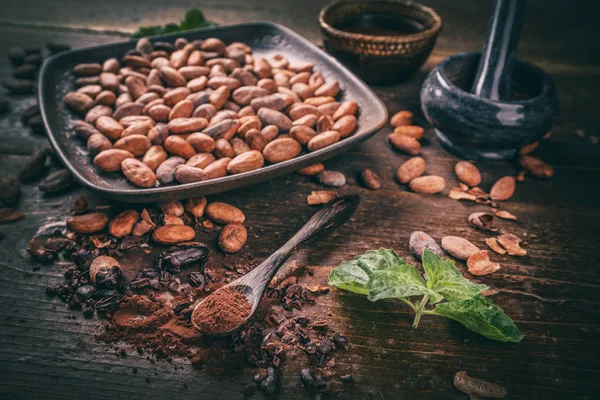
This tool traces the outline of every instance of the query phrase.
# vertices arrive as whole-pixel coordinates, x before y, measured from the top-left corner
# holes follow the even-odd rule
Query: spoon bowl
[[[195,323],[195,318],[198,314],[200,306],[212,296],[219,291],[232,288],[244,295],[251,306],[251,310],[248,316],[237,326],[225,332],[203,332],[212,336],[227,336],[234,332],[251,318],[258,306],[263,294],[274,275],[290,256],[300,247],[317,239],[332,231],[347,221],[352,216],[360,201],[358,195],[350,195],[337,198],[331,201],[311,217],[307,223],[286,243],[258,266],[245,275],[220,288],[196,305],[192,313],[191,319],[194,327],[202,332],[202,328]]]

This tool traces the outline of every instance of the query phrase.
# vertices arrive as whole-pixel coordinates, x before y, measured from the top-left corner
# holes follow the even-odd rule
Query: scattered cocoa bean
[[[362,171],[361,176],[362,181],[365,187],[372,190],[377,190],[381,188],[381,183],[379,178],[374,172],[369,169],[366,169]]]
[[[424,232],[420,231],[416,231],[411,234],[409,241],[409,247],[414,257],[420,260],[422,259],[423,250],[427,249],[431,251],[437,255],[443,258],[443,252],[439,246],[431,236]]]
[[[441,243],[443,250],[445,251],[453,257],[462,260],[466,260],[474,254],[480,251],[475,245],[465,239],[459,237],[453,236],[446,236],[442,238]]]
[[[324,170],[316,175],[316,180],[321,184],[327,186],[336,187],[340,187],[346,185],[346,177],[340,172],[334,171]]]
[[[133,210],[126,210],[119,214],[110,222],[108,231],[110,235],[119,238],[126,236],[131,234],[134,226],[139,220],[139,215],[137,211]]]
[[[465,161],[459,161],[455,166],[455,172],[458,178],[463,182],[469,186],[478,186],[481,182],[481,175],[479,171],[476,166],[469,162]]]
[[[69,188],[75,183],[73,177],[69,171],[63,169],[55,172],[51,174],[41,182],[39,186],[39,190],[45,193],[55,193],[60,192]]]
[[[516,182],[514,178],[510,176],[505,176],[497,181],[492,187],[490,191],[490,195],[492,200],[501,201],[507,200],[514,194],[516,187]]]
[[[400,183],[404,184],[408,183],[412,180],[420,176],[425,172],[426,164],[425,160],[421,157],[413,157],[407,161],[402,164],[397,170],[396,175]]]
[[[242,211],[238,208],[234,206],[224,203],[220,202],[213,202],[208,205],[205,209],[206,216],[215,222],[221,224],[225,225],[229,224],[236,223],[242,224],[245,220],[245,216]]]
[[[334,199],[337,198],[337,193],[333,191],[312,191],[310,195],[307,196],[307,205],[318,205],[325,204]]]
[[[421,176],[413,179],[409,182],[409,186],[411,190],[418,193],[429,194],[433,194],[441,192],[445,187],[445,180],[441,177],[433,175],[427,176]]]
[[[543,161],[535,157],[526,155],[519,158],[519,162],[520,166],[529,174],[537,178],[542,179],[547,179],[551,178],[554,174],[554,169],[549,165]]]
[[[195,238],[195,231],[191,227],[184,225],[165,225],[155,229],[152,236],[154,241],[158,243],[167,245],[172,244],[176,244],[191,241]]]
[[[101,231],[107,227],[108,221],[108,217],[103,213],[97,212],[93,213],[69,217],[66,221],[66,226],[71,230],[77,233],[84,234],[88,234],[95,233]]]
[[[388,135],[388,139],[394,148],[407,154],[414,156],[420,154],[421,150],[421,146],[419,142],[414,138],[409,136],[393,133]]]
[[[20,174],[20,179],[25,182],[32,180],[36,178],[42,173],[45,168],[48,153],[46,148],[41,148],[34,153],[29,159],[22,170]]]
[[[302,175],[311,176],[313,176],[319,173],[325,169],[324,165],[321,163],[316,163],[300,169],[296,171],[298,173]]]
[[[220,233],[218,243],[221,250],[226,253],[234,253],[238,251],[243,247],[246,242],[247,238],[247,230],[242,224],[238,223],[232,223],[224,226]]]
[[[390,120],[390,124],[394,127],[404,126],[407,125],[411,125],[413,121],[413,113],[409,111],[405,110],[402,110],[393,115]]]

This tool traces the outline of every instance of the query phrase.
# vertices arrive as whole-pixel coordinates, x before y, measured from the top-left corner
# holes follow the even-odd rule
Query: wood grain
[[[353,374],[356,383],[346,386],[343,398],[409,399],[465,399],[451,384],[455,372],[466,369],[470,375],[506,385],[511,399],[597,398],[598,389],[600,322],[598,252],[600,216],[600,147],[574,133],[579,128],[588,136],[599,135],[596,111],[600,102],[600,64],[589,14],[581,3],[563,1],[561,6],[544,7],[540,1],[532,1],[519,53],[538,63],[555,77],[562,108],[551,137],[534,153],[555,166],[556,174],[550,182],[530,179],[518,185],[516,195],[501,207],[520,217],[518,222],[498,221],[499,228],[528,240],[526,258],[490,255],[503,266],[499,273],[474,279],[498,291],[492,298],[514,319],[527,337],[519,344],[494,343],[466,330],[460,324],[436,317],[423,318],[418,330],[410,328],[411,315],[405,306],[395,301],[369,302],[366,298],[335,290],[319,298],[317,306],[304,310],[309,317],[320,320],[327,314],[332,329],[347,334],[353,347],[336,358],[336,372]],[[92,204],[105,203],[78,189],[60,196],[43,196],[34,183],[25,185],[18,208],[26,214],[26,219],[0,228],[0,399],[151,398],[209,399],[238,398],[253,373],[241,359],[226,359],[227,374],[216,378],[204,370],[194,370],[185,359],[153,363],[128,347],[126,357],[117,357],[113,347],[99,344],[92,337],[102,329],[102,322],[68,310],[62,302],[46,297],[44,287],[61,281],[66,262],[44,267],[32,261],[23,248],[40,226],[63,221],[76,197],[83,193]],[[450,200],[446,193],[458,182],[452,171],[457,158],[442,149],[429,131],[423,144],[428,173],[444,176],[448,185],[442,194],[428,196],[412,193],[394,180],[395,169],[408,158],[392,150],[386,142],[387,127],[378,136],[327,163],[327,168],[345,173],[349,182],[338,194],[360,194],[362,201],[353,218],[333,234],[301,251],[295,258],[300,265],[313,265],[314,276],[302,279],[324,283],[331,267],[368,249],[390,247],[412,262],[407,242],[412,230],[425,230],[438,240],[445,235],[461,235],[484,249],[485,234],[469,228],[466,217],[474,211],[487,210],[486,206]],[[120,40],[118,36],[75,32],[64,28],[80,27],[82,21],[94,29],[131,29],[138,24],[179,17],[188,5],[150,1],[145,11],[129,2],[112,2],[110,11],[96,2],[62,3],[57,13],[48,13],[49,4],[22,0],[1,17],[14,23],[0,28],[0,55],[13,45],[39,45],[51,40],[67,42],[76,47]],[[297,231],[316,209],[306,205],[306,195],[321,187],[308,178],[293,174],[254,186],[210,197],[239,206],[247,215],[248,246],[259,261],[267,257]],[[450,52],[478,49],[487,19],[487,2],[451,3],[431,0],[446,22],[436,51],[422,71],[410,83],[374,88],[392,113],[405,108],[417,113],[417,122],[426,126],[419,105],[418,91],[427,71]],[[311,1],[301,8],[300,3],[270,1],[255,5],[229,0],[201,5],[208,17],[224,23],[266,18],[287,24],[313,40],[319,40],[315,16],[323,1]],[[46,140],[21,127],[18,111],[34,100],[28,96],[10,98],[14,112],[0,117],[0,175],[17,174],[27,154]],[[310,399],[297,377],[303,360],[287,362],[278,399]],[[479,162],[485,190],[499,177],[518,172],[510,163]],[[358,186],[358,175],[367,166],[380,176],[384,189],[374,192]],[[0,56],[0,77],[8,75],[7,59]],[[34,21],[54,26],[51,30],[26,26]],[[202,237],[214,246],[215,234]]]

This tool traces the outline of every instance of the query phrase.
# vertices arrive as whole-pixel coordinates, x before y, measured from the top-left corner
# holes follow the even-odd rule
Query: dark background
[[[370,303],[364,298],[336,292],[326,296],[307,314],[319,317],[331,312],[331,327],[348,335],[354,347],[338,357],[336,371],[354,375],[356,383],[348,387],[344,398],[412,399],[417,398],[467,398],[451,386],[455,372],[466,369],[471,375],[506,385],[510,398],[592,399],[598,397],[599,312],[598,227],[600,223],[600,154],[598,112],[600,104],[600,34],[596,1],[530,1],[518,54],[551,72],[557,84],[561,111],[551,137],[534,154],[556,167],[552,181],[526,180],[503,208],[519,216],[519,223],[501,222],[499,226],[528,240],[528,256],[521,258],[491,256],[503,266],[499,272],[477,280],[498,290],[493,298],[515,321],[527,336],[520,344],[500,344],[481,338],[453,322],[425,317],[417,331],[410,329],[411,318],[405,307],[393,302]],[[46,298],[44,287],[60,282],[65,265],[40,266],[33,263],[23,248],[41,225],[63,222],[77,196],[83,193],[93,205],[103,202],[81,189],[56,197],[42,197],[35,184],[26,185],[18,208],[27,215],[21,222],[0,226],[0,399],[40,398],[185,398],[204,399],[237,398],[253,373],[246,365],[233,359],[227,373],[220,378],[191,368],[187,360],[151,363],[131,349],[125,358],[116,358],[111,347],[96,344],[92,336],[103,328],[101,320],[86,320],[57,300]],[[359,193],[364,201],[352,220],[339,231],[301,253],[296,259],[302,264],[317,266],[314,280],[324,283],[329,267],[371,248],[391,247],[410,260],[407,242],[412,230],[426,230],[437,240],[446,235],[460,235],[483,247],[484,235],[466,226],[467,215],[486,207],[449,200],[445,195],[425,196],[411,193],[394,181],[395,169],[409,157],[393,152],[386,142],[387,127],[368,142],[325,164],[328,168],[344,172],[350,181],[339,194]],[[2,1],[0,16],[0,55],[14,45],[41,45],[48,41],[66,42],[75,48],[121,40],[140,26],[179,21],[186,10],[195,6],[220,25],[263,19],[284,24],[316,43],[321,43],[316,18],[325,1],[270,0],[257,2],[239,0],[197,1],[48,1]],[[305,205],[305,196],[320,187],[305,177],[292,175],[210,198],[233,203],[245,211],[250,232],[248,244],[258,258],[267,256],[297,230],[315,210]],[[417,123],[425,123],[419,111],[418,91],[426,73],[444,57],[457,52],[481,49],[491,1],[425,1],[441,15],[445,24],[432,57],[414,79],[404,84],[374,88],[392,113],[405,108],[417,113]],[[33,101],[33,96],[19,96],[11,99],[14,112],[0,117],[0,174],[17,174],[28,154],[45,141],[21,126],[18,112]],[[457,183],[452,170],[457,158],[441,149],[429,131],[423,152],[428,164],[427,173],[445,176],[448,190]],[[291,361],[284,370],[283,385],[278,397],[288,399],[309,398],[297,378],[300,365]],[[518,172],[512,164],[503,162],[480,162],[484,190],[500,177]],[[358,186],[356,176],[367,166],[380,175],[385,188],[373,193]],[[0,57],[0,78],[10,73],[7,57]]]

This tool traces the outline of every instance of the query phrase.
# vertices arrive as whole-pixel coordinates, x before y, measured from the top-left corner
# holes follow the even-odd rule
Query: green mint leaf
[[[490,339],[505,342],[518,342],[522,340],[524,335],[513,322],[511,318],[507,316],[501,308],[493,304],[492,300],[482,296],[478,296],[472,299],[455,302],[444,303],[438,304],[432,314],[448,317],[459,322],[469,329],[482,335]]]
[[[405,264],[404,260],[397,255],[394,250],[381,248],[380,250],[370,250],[352,260],[342,262],[340,265],[332,270],[329,276],[329,284],[345,290],[367,295],[369,293],[367,285],[373,273],[391,267]]]
[[[201,10],[195,9],[191,9],[186,12],[184,19],[179,24],[173,23],[166,24],[165,26],[151,26],[141,27],[132,35],[134,38],[138,38],[168,33],[182,32],[189,30],[217,26],[217,24],[212,21],[207,21]]]
[[[448,259],[444,259],[427,249],[425,249],[422,258],[425,275],[427,282],[427,287],[438,293],[445,299],[451,302],[472,299],[488,288],[486,285],[474,283],[465,278],[456,267],[454,261]],[[440,302],[441,298],[432,299],[432,303]]]
[[[369,292],[368,299],[372,301],[388,298],[405,298],[420,295],[427,295],[434,298],[441,297],[427,286],[416,267],[408,264],[403,264],[394,266],[378,271],[374,272],[367,286]]]

